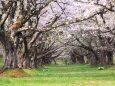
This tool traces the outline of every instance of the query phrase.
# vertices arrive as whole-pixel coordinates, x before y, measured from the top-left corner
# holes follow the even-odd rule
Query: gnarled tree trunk
[[[0,41],[3,47],[4,52],[3,55],[3,68],[6,68],[4,69],[9,68],[16,68],[18,64],[17,63],[17,57],[16,52],[17,54],[15,46],[13,45],[12,41],[9,40],[7,36],[6,36],[4,32],[0,32]]]

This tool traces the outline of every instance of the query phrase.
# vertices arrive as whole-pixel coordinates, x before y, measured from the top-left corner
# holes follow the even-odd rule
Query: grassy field
[[[104,70],[98,70],[98,67],[95,67],[87,65],[46,65],[48,66],[44,66],[44,68],[38,69],[25,69],[23,70],[31,76],[18,78],[8,77],[0,77],[0,86],[115,86],[115,68],[113,67],[105,67]]]

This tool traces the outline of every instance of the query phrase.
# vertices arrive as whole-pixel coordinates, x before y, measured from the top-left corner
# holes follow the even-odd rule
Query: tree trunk
[[[73,64],[76,64],[77,62],[77,60],[75,56],[71,57],[71,60]]]
[[[85,63],[84,56],[77,56],[77,60],[79,64],[84,64]]]
[[[102,65],[106,65],[107,64],[106,59],[106,52],[104,50],[100,50],[99,55],[99,64]]]
[[[4,69],[15,68],[17,67],[17,60],[16,49],[14,45],[13,44],[4,33],[5,32],[0,32],[0,41],[3,47],[4,52],[3,55],[3,67]]]
[[[110,65],[113,65],[113,52],[112,51],[108,51],[107,53],[108,63],[106,64]]]
[[[96,53],[91,53],[90,62],[91,65],[97,65],[98,63],[98,59],[99,59]]]

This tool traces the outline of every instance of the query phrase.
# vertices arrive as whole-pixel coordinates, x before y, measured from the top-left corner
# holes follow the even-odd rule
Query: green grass
[[[28,73],[29,75],[30,73],[30,76],[21,78],[2,77],[0,77],[0,86],[115,86],[115,67],[104,67],[104,70],[98,70],[98,67],[91,66],[87,65],[46,65],[48,66],[44,66],[44,68],[36,69],[24,69],[24,71]]]

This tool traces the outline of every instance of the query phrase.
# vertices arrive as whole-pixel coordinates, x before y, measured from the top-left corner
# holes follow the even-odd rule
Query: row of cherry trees
[[[48,32],[52,29],[57,27],[55,23],[59,21],[64,9],[63,6],[61,9],[61,5],[59,3],[63,4],[64,3],[53,0],[3,0],[1,1],[0,0],[1,6],[0,13],[1,11],[0,18],[0,41],[2,45],[4,50],[3,59],[3,67],[4,69],[11,68],[32,68],[36,68],[41,65],[44,64],[48,64],[52,62],[53,59],[60,55],[62,51],[58,51],[61,46],[55,45],[55,40],[49,39],[51,38]],[[59,14],[55,13],[53,6],[53,4],[57,6],[61,10],[57,13]],[[51,17],[49,14],[50,11]],[[46,16],[47,18],[44,17]]]
[[[114,19],[115,19],[114,13],[115,15],[115,2],[112,0],[85,0],[87,1],[81,0],[75,0],[81,5],[78,5],[82,7],[81,8],[85,7],[86,10],[80,10],[82,15],[80,18],[82,19],[79,19],[79,18],[74,22],[78,22],[75,27],[75,25],[71,28],[75,28],[77,29],[73,32],[75,33],[71,32],[70,31],[71,37],[66,44],[68,45],[66,46],[71,46],[71,48],[69,54],[73,63],[78,63],[83,64],[87,63],[93,65],[113,65],[114,62],[113,62],[115,46],[114,27],[115,23]],[[71,23],[73,23],[72,21]],[[86,18],[83,18],[84,17]]]
[[[83,33],[79,32],[78,31],[77,37],[74,33],[74,35],[71,39],[73,38],[73,42],[72,42],[66,45],[72,46],[70,51],[69,54],[71,57],[72,62],[75,63],[85,64],[86,62],[86,64],[97,65],[113,65],[113,57],[115,44],[114,40],[115,42],[114,35],[113,37],[110,33],[109,36],[106,34],[104,33],[103,35],[101,32],[101,35],[99,30],[86,30],[84,31],[81,32]]]
[[[20,67],[21,69],[22,67],[29,68],[27,67],[35,68],[39,66],[39,65],[51,63],[54,59],[60,55],[63,51],[62,47],[74,46],[74,48],[72,47],[70,51],[71,60],[75,63],[78,61],[78,63],[82,63],[99,64],[113,64],[114,42],[114,22],[115,2],[112,0],[70,0],[18,0],[1,0],[0,3],[0,41],[2,45],[4,50],[3,59],[4,63],[3,67],[4,69],[9,68],[16,68]],[[62,31],[69,32],[70,37],[66,39],[69,41],[66,43],[61,42],[57,42],[57,40],[53,39],[53,35],[50,34],[52,30],[54,34],[61,28]],[[72,34],[71,33],[68,29],[73,30],[77,30],[80,34],[76,33]],[[73,39],[75,41],[70,41],[69,39]],[[87,62],[83,59],[86,58]],[[64,44],[64,46],[61,45]]]

